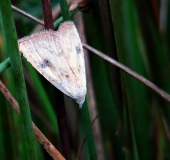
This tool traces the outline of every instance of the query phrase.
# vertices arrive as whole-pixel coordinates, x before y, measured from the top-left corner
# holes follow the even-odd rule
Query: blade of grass
[[[11,63],[13,71],[14,81],[16,88],[17,96],[21,112],[20,118],[22,123],[24,139],[25,146],[27,150],[27,153],[28,159],[32,160],[36,160],[37,158],[37,154],[35,146],[35,140],[33,132],[33,130],[31,122],[31,116],[29,108],[28,100],[26,90],[22,68],[21,59],[18,48],[17,37],[13,18],[12,13],[11,4],[10,0],[5,0],[7,1],[1,1],[0,4],[0,8],[2,19],[5,37],[7,42],[7,51],[10,55]]]
[[[32,81],[33,81],[35,89],[40,99],[41,103],[44,108],[44,110],[46,113],[48,118],[53,126],[54,127],[57,138],[58,138],[58,128],[57,119],[55,113],[55,112],[51,103],[48,96],[46,91],[45,88],[44,88],[42,83],[38,74],[35,70],[28,62],[24,61],[24,64],[29,72],[31,76],[32,77],[33,77]]]
[[[1,150],[0,151],[1,159],[5,159],[5,151],[4,142],[4,138],[3,123],[3,107],[0,107],[0,144]],[[1,92],[0,94],[0,98],[1,106],[5,106],[5,102],[4,97],[3,99]]]
[[[35,136],[39,142],[43,145],[44,149],[48,149],[46,151],[55,159],[64,160],[64,158],[58,151],[51,143],[42,133],[34,123],[32,122],[33,127]],[[18,114],[20,114],[20,110],[18,104],[18,103],[11,94],[2,82],[0,80],[0,90],[4,95],[5,97],[10,103],[13,108],[17,113]]]
[[[168,102],[170,103],[170,95],[163,90],[158,87],[154,84],[142,76],[135,72],[129,68],[127,67],[115,60],[101,52],[90,46],[86,44],[83,44],[83,47],[88,50],[94,53],[103,59],[114,65],[130,75],[143,83],[147,86],[151,88],[153,90],[159,95],[163,98]],[[6,66],[10,66],[10,58],[9,58],[5,60],[1,63],[0,64],[0,70],[3,69],[1,70],[7,69]],[[30,71],[34,76],[38,79],[37,75],[34,73],[36,72]],[[29,68],[28,66],[30,65],[26,66]],[[37,85],[39,86],[38,83]]]
[[[97,160],[96,148],[95,147],[93,135],[91,123],[90,118],[88,107],[87,102],[87,100],[85,100],[84,105],[81,110],[80,113],[81,111],[81,118],[84,130],[86,130],[83,132],[85,132],[87,140],[87,144],[89,153],[90,160]]]
[[[125,111],[129,114],[129,118],[124,120],[124,122],[128,122],[124,128],[126,128],[126,136],[133,138],[126,139],[128,145],[126,146],[133,159],[152,159],[153,154],[152,153],[152,149],[150,141],[150,123],[148,123],[149,118],[151,114],[149,97],[151,96],[150,91],[142,84],[141,84],[134,79],[122,73],[122,81],[124,96],[124,104],[127,108]],[[120,62],[131,68],[135,71],[142,75],[146,75],[146,72],[141,55],[142,55],[141,42],[142,41],[140,28],[136,12],[134,1],[130,0],[109,0],[110,4],[112,19],[114,26],[116,43],[118,54],[118,58]]]
[[[90,122],[90,118],[89,114],[88,109],[85,105],[83,110],[82,108],[82,110],[81,113],[83,121],[84,129],[87,136],[88,152],[89,150],[90,159],[94,159],[93,160],[97,159],[95,146],[93,137],[92,130]],[[70,20],[69,12],[67,2],[66,0],[61,0],[59,1],[60,5],[61,11],[63,18],[64,21],[66,21]]]
[[[111,57],[116,60],[118,59],[117,54],[115,40],[114,35],[114,31],[111,18],[110,10],[109,5],[109,1],[108,1],[103,0],[99,1],[99,6],[101,14],[102,12],[101,17],[104,34],[106,49],[106,54],[107,54]],[[120,72],[118,68],[111,66],[111,72],[113,81],[112,85],[113,84],[115,96],[116,104],[118,110],[119,118],[119,124],[121,128],[123,129],[121,126],[123,126],[123,96],[121,83]]]
[[[94,89],[94,87],[92,77],[90,64],[89,59],[88,51],[86,50],[84,50],[85,67],[86,71],[87,87],[87,96],[86,96],[89,112],[91,120],[97,115],[98,115],[98,113],[95,96]],[[103,147],[101,134],[99,120],[98,118],[97,120],[93,126],[93,128],[92,126],[94,140],[96,148],[97,158],[99,160],[103,160],[104,158],[104,152],[101,152],[104,150]],[[86,42],[85,28],[83,20],[83,13],[79,12],[74,17],[74,21],[78,31],[80,38],[82,42]],[[86,152],[84,150],[82,151]],[[83,154],[87,155],[85,153]],[[85,149],[85,146],[84,147]]]
[[[66,0],[59,0],[60,7],[62,16],[64,21],[66,21],[70,20],[69,13],[68,5]]]
[[[4,98],[3,99],[1,92],[0,94],[0,149],[1,147],[0,154],[2,159],[5,159],[5,154],[4,141],[4,137],[3,122],[4,118],[2,118],[6,115],[3,114],[3,107],[1,107],[6,105]],[[0,61],[2,58],[2,52],[1,43],[0,46]],[[0,79],[2,79],[2,75],[0,75]],[[0,19],[0,23],[1,25],[1,20]],[[1,26],[0,27],[0,32],[1,30]],[[2,38],[1,36],[0,38]]]
[[[164,38],[168,35],[168,32],[163,35],[160,31],[160,23],[159,25],[157,14],[155,14],[155,5],[151,2],[152,1],[148,2],[140,0],[139,1],[135,1],[136,6],[138,15],[140,22],[142,34],[144,40],[144,44],[146,47],[147,54],[146,55],[148,59],[150,70],[150,78],[151,76],[153,82],[167,92],[170,93],[170,86],[169,79],[166,77],[170,77],[169,62],[169,57],[170,59],[169,53],[170,49],[168,45],[166,44],[170,43]],[[157,107],[163,111],[165,116],[168,120],[169,123],[170,119],[170,104],[167,103],[158,97],[154,93],[154,100],[155,102],[153,108]],[[158,132],[157,137],[157,146],[154,146],[155,149],[159,148],[163,148],[164,151],[169,149],[168,148],[165,144],[164,146],[164,141],[162,141],[162,138],[166,136],[164,135],[162,131],[162,127],[158,125],[160,125],[159,121],[161,119],[160,115],[158,115],[159,119],[157,122],[156,120],[155,128],[156,126]],[[159,150],[162,152],[157,152],[157,156],[156,154],[155,157],[162,157],[164,156],[162,150]],[[157,11],[159,7],[160,8],[158,1],[153,1],[156,5],[156,9]],[[144,13],[142,8],[146,8]],[[166,20],[169,21],[169,19]],[[168,8],[168,3],[167,6]],[[160,131],[158,130],[161,129]]]
[[[127,73],[143,83],[144,84],[149,87],[163,98],[168,102],[170,103],[170,95],[163,90],[158,87],[154,84],[142,76],[137,73],[133,71],[129,68],[127,67],[115,60],[101,52],[86,44],[83,44],[83,47],[87,49],[95,54],[99,56],[103,59],[116,66]]]
[[[117,130],[118,126],[118,117],[115,99],[113,90],[114,90],[113,84],[112,83],[110,71],[109,64],[100,58],[92,54],[89,54],[91,70],[94,88],[97,109],[100,116],[99,118],[101,134],[102,138],[103,149],[105,149],[101,151],[104,153],[105,159],[112,159],[113,157],[116,159],[123,159],[124,155],[120,153],[122,153],[122,147],[121,136],[115,134]],[[103,31],[101,24],[102,24],[100,17],[100,12],[98,8],[98,2],[97,0],[93,2],[94,9],[93,14],[88,14],[84,15],[85,25],[86,34],[88,43],[96,48],[105,52],[105,45]]]
[[[11,58],[8,58],[1,63],[0,64],[0,73],[1,73],[7,69],[7,68],[11,66],[10,59]]]
[[[12,140],[14,145],[15,144],[17,143],[17,145],[13,146],[15,149],[16,150],[12,152],[16,154],[11,154],[11,152],[7,149],[6,152],[4,150],[4,155],[5,153],[10,156],[9,159],[18,159],[17,156],[19,155],[21,159],[27,159],[27,153],[23,142],[24,140],[22,133],[22,128],[20,120],[20,117],[13,112],[13,110],[9,109],[10,111],[11,112],[7,113],[9,115],[9,119],[13,120],[12,121],[12,125],[9,126],[8,123],[5,127],[5,131],[7,129],[9,130],[6,132],[12,131],[13,139],[8,138],[7,141]],[[6,72],[2,74],[2,77],[4,77],[4,81],[8,86],[11,92],[14,93],[15,93],[15,87],[13,83],[14,82],[12,74],[11,67],[10,67]],[[7,57],[9,55],[5,55],[6,48],[7,46],[5,41],[4,41],[3,40],[2,52],[2,57],[3,59]],[[9,108],[10,103],[6,103],[6,107],[4,104],[4,108]],[[5,38],[4,32],[2,30],[2,39],[4,40]],[[5,118],[4,119],[5,123],[8,116],[2,113]],[[7,142],[3,141],[4,144],[6,144],[10,145],[10,142]],[[7,134],[5,134],[5,137],[7,137]],[[1,22],[1,26],[2,28],[2,24]],[[14,135],[14,131],[15,129],[15,133]],[[10,59],[9,62],[10,64]],[[9,148],[7,147],[6,147],[5,148]]]
[[[26,12],[25,12],[18,8],[12,5],[13,6],[11,6],[14,11],[21,14],[30,19],[42,25],[44,25],[44,22],[43,21],[38,19],[31,15]]]

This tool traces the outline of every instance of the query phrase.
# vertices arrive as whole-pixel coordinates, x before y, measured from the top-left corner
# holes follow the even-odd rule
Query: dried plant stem
[[[56,20],[59,21],[57,19],[59,16],[61,12],[60,11],[60,7],[61,6],[57,5],[53,8],[52,13],[53,17],[53,21],[55,21],[54,24],[55,26]],[[33,29],[32,33],[38,31],[42,30],[44,27],[42,25],[38,25]],[[69,5],[72,1],[73,0],[67,0],[67,2]],[[58,23],[57,22],[57,24],[58,24]]]
[[[86,44],[83,44],[83,47],[88,50],[94,53],[103,59],[109,62],[122,70],[130,75],[143,83],[154,91],[164,99],[168,102],[170,103],[170,95],[164,91],[148,80],[137,73],[133,71],[127,67],[117,61],[113,59],[101,52]],[[3,64],[3,61],[0,65],[0,71],[6,69],[7,66],[8,68],[10,64],[10,60],[8,59],[6,64],[5,62],[6,68]]]
[[[28,18],[34,21],[43,26],[45,26],[44,21],[37,18],[29,14],[14,6],[12,6],[12,8],[15,12],[19,13]],[[61,17],[57,19],[54,23],[55,29],[62,21],[63,23],[63,17]],[[78,7],[73,10],[69,12],[69,17],[71,17],[80,10],[79,9]],[[38,26],[39,27],[36,27],[33,31],[33,32],[41,30],[42,28]],[[72,0],[68,1],[69,2]],[[56,14],[58,13],[53,13]],[[57,7],[56,9],[58,9]],[[55,18],[55,15],[54,16]]]
[[[63,93],[61,93],[58,89],[54,88],[54,90],[56,102],[57,117],[58,121],[59,133],[61,141],[62,147],[62,153],[66,158],[68,160],[70,159],[71,160],[71,150],[69,137],[68,132],[66,118],[65,106]],[[52,12],[50,4],[50,0],[42,0],[43,12],[45,28],[45,29],[49,30],[48,29],[54,30],[53,21]]]
[[[49,29],[53,30],[54,29],[53,22],[52,12],[50,2],[50,0],[40,0],[42,1],[43,11],[44,22],[45,26],[44,24],[45,28],[45,29],[49,30]]]
[[[130,75],[143,83],[154,91],[168,102],[170,103],[170,95],[168,94],[164,91],[148,80],[137,73],[133,71],[129,68],[125,66],[117,61],[113,59],[101,52],[86,44],[83,44],[83,47],[88,50],[94,53],[103,59],[109,62],[122,70]]]
[[[66,115],[65,106],[64,97],[62,93],[56,89],[55,92],[57,97],[56,100],[56,106],[58,122],[59,132],[61,142],[62,146],[62,152],[64,156],[65,156],[67,160],[71,160],[71,148],[69,134],[67,124],[67,119]],[[67,2],[66,0],[59,0],[59,3],[63,19],[65,21],[69,20],[69,12]]]
[[[44,25],[44,22],[43,21],[38,19],[38,18],[35,17],[20,9],[12,5],[11,4],[12,9],[16,12],[19,13],[24,16],[42,25]]]
[[[108,56],[107,56],[101,52],[100,52],[86,44],[83,44],[83,47],[87,49],[104,59],[117,67],[121,69],[132,76],[140,81],[149,87],[153,90],[159,95],[163,98],[170,103],[170,95],[168,94],[164,91],[151,82],[145,78],[141,76],[127,67],[125,66],[113,59]],[[30,16],[27,16],[27,12],[26,14],[22,14],[24,15],[31,19]],[[36,22],[40,24],[42,24],[38,22],[38,21]],[[34,19],[35,17],[32,16]]]
[[[43,147],[49,154],[54,160],[65,160],[65,159],[61,154],[53,145],[43,134],[33,122],[32,122],[34,133],[35,136],[37,140],[41,143]],[[17,102],[5,86],[2,82],[1,80],[0,82],[0,89],[1,91],[12,106],[17,113],[20,114],[20,112],[19,107]]]

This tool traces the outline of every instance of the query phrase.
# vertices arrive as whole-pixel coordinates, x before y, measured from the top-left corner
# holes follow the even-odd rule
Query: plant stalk
[[[59,0],[59,2],[61,10],[62,16],[64,21],[66,21],[70,20],[69,13],[68,5],[66,0]]]
[[[0,1],[0,10],[2,18],[3,25],[5,38],[6,38],[7,46],[7,53],[9,53],[10,57],[13,74],[15,86],[16,86],[16,91],[17,99],[19,104],[20,110],[21,111],[20,118],[23,130],[25,147],[26,147],[28,159],[31,160],[36,160],[37,158],[37,154],[35,146],[35,140],[33,132],[31,116],[29,108],[28,100],[24,78],[22,67],[21,58],[18,47],[16,30],[12,13],[11,4],[10,0],[5,0],[7,1],[2,0],[4,1]]]
[[[54,88],[55,97],[56,101],[56,108],[58,123],[60,139],[61,139],[62,149],[64,157],[68,160],[71,160],[71,153],[70,142],[68,132],[66,118],[65,105],[64,100],[63,93],[61,93],[58,89]],[[43,10],[44,19],[45,29],[49,29],[54,30],[52,14],[52,12],[50,4],[50,0],[42,0]]]

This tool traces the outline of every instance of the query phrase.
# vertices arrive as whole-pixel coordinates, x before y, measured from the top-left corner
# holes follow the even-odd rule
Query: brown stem
[[[68,132],[69,133],[67,125],[66,112],[65,110],[64,97],[63,95],[59,90],[55,89],[55,93],[56,97],[55,102],[56,100],[56,110],[58,123],[59,133],[62,149],[62,153],[67,160],[71,160],[71,149],[69,136]]]
[[[24,16],[42,25],[44,25],[44,22],[43,21],[38,19],[38,18],[35,17],[20,9],[12,5],[11,4],[12,9],[18,13],[19,13]]]
[[[45,29],[50,30],[48,29],[54,30],[53,21],[52,12],[50,2],[50,0],[42,0],[43,12],[44,19]]]
[[[65,160],[65,159],[61,154],[53,145],[38,128],[33,122],[32,122],[34,133],[34,134],[36,138],[43,147],[49,154],[54,160]],[[2,82],[1,80],[0,83],[0,89],[1,91],[9,102],[13,108],[17,113],[18,114],[20,114],[20,112],[19,108],[18,103],[11,94],[6,87]]]
[[[68,132],[66,118],[65,106],[64,101],[64,97],[63,95],[58,89],[54,88],[54,94],[56,102],[56,110],[58,122],[59,132],[60,137],[61,141],[62,148],[62,152],[64,156],[67,160],[71,160],[71,150],[69,137]],[[43,10],[44,21],[45,25],[45,29],[49,29],[54,30],[52,14],[52,12],[50,4],[50,0],[42,0]]]
[[[117,67],[130,75],[143,83],[154,91],[168,102],[170,103],[170,95],[168,94],[164,91],[148,80],[137,73],[133,71],[127,67],[117,61],[113,59],[101,52],[86,44],[83,44],[83,47],[88,50],[94,53],[105,60],[109,62]]]

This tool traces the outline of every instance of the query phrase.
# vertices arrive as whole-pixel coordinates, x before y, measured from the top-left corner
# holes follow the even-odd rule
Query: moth
[[[86,77],[85,70],[84,55],[82,46],[80,38],[76,28],[73,22],[69,21],[61,24],[57,31],[47,30],[38,32],[31,35],[23,38],[18,41],[20,51],[27,60],[37,71],[45,77],[48,81],[65,94],[75,100],[79,105],[81,107],[85,99],[86,91]]]

